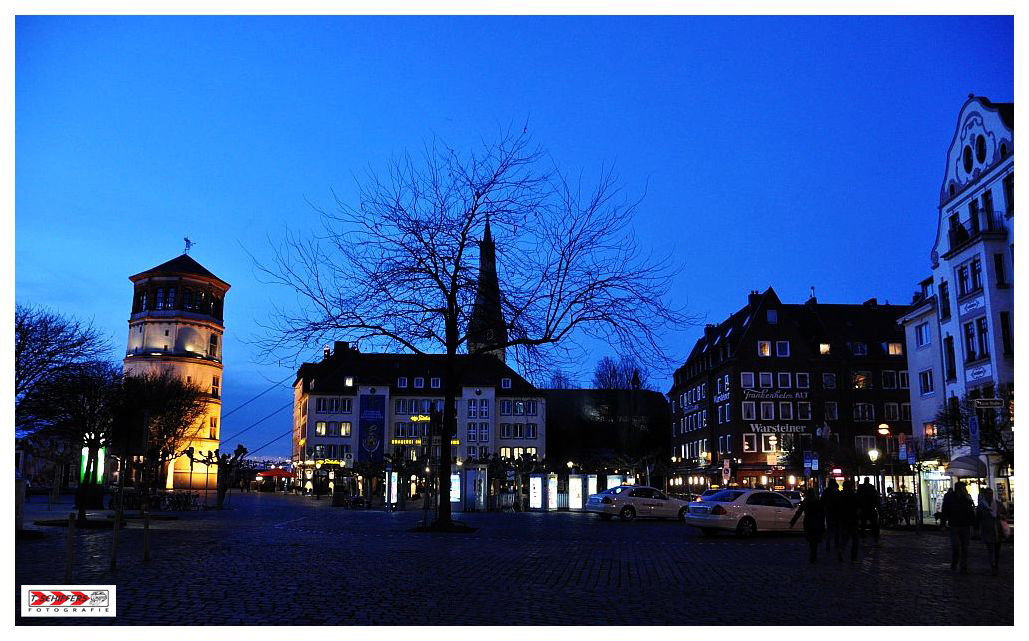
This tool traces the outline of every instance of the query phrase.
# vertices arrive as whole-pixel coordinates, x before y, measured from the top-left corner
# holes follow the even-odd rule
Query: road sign
[[[812,451],[808,450],[804,450],[803,455],[804,467],[811,467]]]
[[[727,458],[723,459],[722,472],[722,476],[723,484],[727,484],[729,482],[731,475],[731,460]]]
[[[979,422],[977,416],[972,416],[969,420],[969,438],[972,456],[977,457],[980,455],[980,443]]]
[[[811,468],[814,472],[819,470],[819,460],[817,457],[813,457],[811,461]]]
[[[1000,409],[1004,407],[1004,403],[1003,399],[989,398],[991,399],[975,399],[975,407],[978,409]]]
[[[899,459],[903,461],[907,459],[907,448],[906,443],[901,443],[899,446]]]

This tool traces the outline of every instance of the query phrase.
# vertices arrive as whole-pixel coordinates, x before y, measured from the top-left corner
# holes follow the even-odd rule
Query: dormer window
[[[867,346],[864,342],[855,342],[851,344],[851,349],[854,355],[861,356],[867,355],[868,351]]]
[[[777,310],[773,309],[768,309],[766,312],[767,323],[772,324],[777,324],[778,318]]]
[[[504,389],[511,389],[512,384],[511,383],[511,379],[509,378],[502,378],[501,381],[501,388]]]
[[[771,341],[758,341],[758,357],[767,357],[771,356]]]
[[[400,388],[407,388],[407,377],[398,377],[397,382],[397,387]]]

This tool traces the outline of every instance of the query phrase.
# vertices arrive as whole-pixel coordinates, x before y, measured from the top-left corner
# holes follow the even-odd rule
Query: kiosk
[[[568,478],[568,509],[572,511],[579,511],[584,508],[586,497],[584,496],[586,485],[586,477],[579,474],[570,474]]]

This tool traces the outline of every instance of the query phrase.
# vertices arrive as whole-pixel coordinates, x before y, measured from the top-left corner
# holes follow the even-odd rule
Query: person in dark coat
[[[859,487],[856,492],[860,508],[860,519],[862,534],[866,528],[871,531],[874,542],[878,544],[879,538],[879,509],[880,497],[878,492],[870,482],[869,478],[865,477],[863,482]]]
[[[809,547],[809,563],[815,563],[817,559],[817,554],[825,529],[825,512],[823,503],[819,497],[816,489],[810,487],[806,492],[804,498],[790,522],[790,527],[793,527],[802,514],[804,515],[803,528]]]
[[[839,486],[835,479],[831,479],[823,492],[821,499],[825,515],[826,535],[825,533],[826,551],[829,552],[833,543],[837,548],[840,544],[840,533],[837,521],[836,508],[840,493]]]
[[[980,538],[987,548],[992,571],[995,575],[999,573],[1000,546],[1005,537],[1003,530],[1002,522],[1006,523],[1008,513],[1005,504],[994,497],[992,488],[987,487],[981,491],[976,512],[977,520],[979,526]]]
[[[964,482],[959,481],[954,485],[954,490],[949,497],[949,503],[946,497],[942,509],[944,522],[949,524],[952,555],[951,568],[953,572],[960,567],[962,573],[968,573],[968,550],[972,527],[975,523],[976,515],[974,503],[968,493]]]
[[[837,521],[840,533],[840,543],[837,547],[837,556],[839,561],[843,561],[843,550],[849,542],[851,546],[851,560],[856,561],[858,556],[859,536],[859,521],[860,507],[855,491],[853,480],[848,480],[843,483],[843,488],[837,500],[836,507]]]

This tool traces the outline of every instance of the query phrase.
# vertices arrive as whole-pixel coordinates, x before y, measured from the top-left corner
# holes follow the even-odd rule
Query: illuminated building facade
[[[206,412],[195,436],[187,447],[191,446],[198,452],[211,452],[219,447],[222,379],[223,375],[222,352],[224,297],[230,285],[217,277],[188,255],[184,254],[163,264],[130,277],[134,290],[124,368],[125,374],[138,374],[150,371],[171,371],[185,381],[199,386],[209,393]],[[198,462],[191,467],[188,458],[183,456],[169,463],[165,484],[168,489],[216,487],[217,469],[215,465],[208,469]]]
[[[713,484],[792,487],[803,484],[806,478],[824,477],[829,461],[846,467],[845,473],[874,472],[869,450],[881,451],[880,468],[896,462],[894,472],[908,470],[899,460],[900,445],[911,433],[908,368],[903,333],[897,321],[907,308],[880,304],[873,298],[861,305],[820,304],[813,296],[804,304],[783,304],[771,287],[763,293],[751,292],[747,305],[720,324],[708,325],[683,366],[676,370],[669,395],[672,405],[672,491],[702,490]],[[819,464],[807,465],[803,452],[819,453]],[[887,423],[890,434],[883,436],[877,431],[880,424]]]
[[[428,422],[416,419],[442,409],[444,355],[363,353],[346,342],[336,342],[332,350],[326,347],[322,361],[302,364],[294,384],[292,460],[297,468],[346,469],[362,462],[381,463],[386,453],[395,460],[425,461],[428,454]],[[543,393],[490,353],[477,356],[459,356],[460,394],[456,400],[458,428],[452,442],[454,458],[463,462],[486,459],[494,454],[511,458],[529,454],[545,457],[546,409]]]
[[[960,109],[956,129],[947,151],[945,172],[939,195],[937,229],[930,254],[931,276],[923,280],[903,321],[909,353],[917,357],[918,365],[912,368],[911,402],[916,435],[924,440],[923,450],[930,452],[948,448],[951,462],[970,455],[969,447],[949,447],[934,422],[944,405],[966,397],[996,398],[1013,395],[1014,389],[1014,229],[1013,103],[994,103],[983,97],[971,95]],[[926,472],[930,510],[951,483],[942,468]],[[987,467],[985,455],[980,459],[1008,501],[1013,498],[1009,478],[1013,471],[996,464],[996,455]]]

